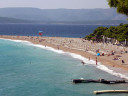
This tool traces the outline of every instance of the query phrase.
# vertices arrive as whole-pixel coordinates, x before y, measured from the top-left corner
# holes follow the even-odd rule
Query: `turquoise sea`
[[[94,63],[94,61],[88,61],[88,60],[84,58],[84,60],[89,63],[85,65],[81,65],[81,61],[83,58],[78,55],[65,52],[46,47],[39,45],[35,45],[28,42],[26,42],[15,40],[15,41],[0,39],[0,96],[95,96],[92,91],[99,90],[109,90],[107,89],[117,90],[121,89],[122,90],[128,90],[128,84],[118,84],[114,85],[98,84],[94,83],[78,84],[74,84],[70,81],[73,79],[85,78],[86,79],[97,79],[102,78],[110,80],[121,79],[119,74],[115,76],[109,72],[101,70],[99,70],[104,68],[98,68]],[[114,94],[101,94],[98,96],[127,96],[127,94],[116,94],[112,93]]]

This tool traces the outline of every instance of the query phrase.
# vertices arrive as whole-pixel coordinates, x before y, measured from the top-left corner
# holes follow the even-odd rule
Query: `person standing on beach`
[[[90,58],[89,56],[89,60],[90,62]]]
[[[59,45],[57,45],[57,49],[59,50]]]
[[[122,62],[123,65],[125,63],[123,59]]]
[[[97,56],[96,58],[96,66],[97,64]]]

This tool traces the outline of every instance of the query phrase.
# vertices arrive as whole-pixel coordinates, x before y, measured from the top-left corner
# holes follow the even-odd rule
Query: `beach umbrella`
[[[96,56],[100,56],[100,52],[99,54],[98,52]]]
[[[42,36],[43,35],[43,31],[39,31],[39,36]]]

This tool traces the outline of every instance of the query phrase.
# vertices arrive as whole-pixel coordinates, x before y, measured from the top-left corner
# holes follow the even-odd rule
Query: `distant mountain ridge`
[[[0,8],[0,17],[14,18],[24,20],[40,22],[40,23],[43,22],[43,23],[48,22],[54,22],[52,23],[57,22],[84,22],[101,21],[105,21],[110,20],[108,21],[114,20],[118,21],[119,20],[123,20],[125,21],[127,17],[125,15],[119,14],[115,11],[117,10],[112,8],[110,9],[111,8],[105,9],[46,9],[30,8]]]
[[[0,17],[0,23],[34,23],[34,21],[24,20],[13,18],[4,17]]]

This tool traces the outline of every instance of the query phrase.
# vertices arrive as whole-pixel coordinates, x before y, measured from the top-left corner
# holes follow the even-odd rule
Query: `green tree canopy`
[[[114,7],[117,8],[117,12],[122,13],[120,14],[124,14],[128,16],[128,0],[107,0],[110,7]]]
[[[114,38],[115,36],[115,39],[118,33],[117,32],[117,28],[114,26],[112,26],[110,27],[105,31],[104,30],[104,34],[103,35],[110,38]]]
[[[102,35],[103,36],[111,38],[114,38],[120,42],[121,41],[125,41],[125,38],[128,42],[128,24],[121,24],[118,26],[111,26],[107,28],[108,27],[99,27],[94,30],[92,34],[88,35],[85,37],[87,40],[92,40],[95,36],[96,38],[96,40],[100,41],[102,39]]]

